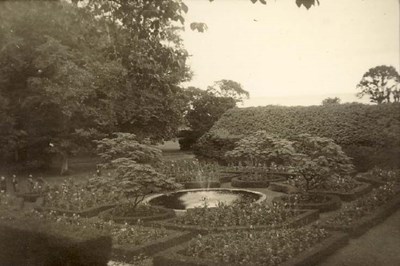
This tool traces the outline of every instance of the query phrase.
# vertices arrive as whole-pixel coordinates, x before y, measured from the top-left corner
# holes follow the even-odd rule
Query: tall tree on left
[[[95,19],[93,15],[83,9],[79,9],[67,3],[61,2],[32,1],[14,2],[0,2],[0,103],[0,116],[5,115],[7,123],[2,122],[1,126],[6,128],[0,135],[0,143],[7,143],[1,146],[1,154],[5,159],[33,167],[46,166],[55,153],[63,158],[61,174],[68,172],[68,156],[80,149],[87,147],[88,140],[106,135],[114,131],[116,123],[115,100],[119,93],[112,88],[124,86],[126,71],[120,62],[105,55],[107,48],[107,29],[101,19]]]

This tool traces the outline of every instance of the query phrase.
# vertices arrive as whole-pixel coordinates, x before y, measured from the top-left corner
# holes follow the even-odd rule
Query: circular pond
[[[215,207],[220,202],[222,202],[229,205],[236,201],[244,200],[254,202],[263,200],[267,197],[262,193],[248,190],[238,189],[187,189],[165,194],[160,194],[149,197],[146,201],[150,204],[176,210],[186,210],[192,208],[198,207],[202,207],[206,203],[208,207]]]

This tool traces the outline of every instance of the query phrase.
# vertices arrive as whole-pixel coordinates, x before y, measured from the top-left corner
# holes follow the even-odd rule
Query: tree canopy
[[[390,103],[391,101],[398,102],[400,101],[400,75],[393,66],[388,66],[382,65],[370,69],[364,74],[361,80],[357,86],[357,89],[361,91],[356,94],[360,98],[366,95],[369,96],[371,102],[380,104],[385,102]]]

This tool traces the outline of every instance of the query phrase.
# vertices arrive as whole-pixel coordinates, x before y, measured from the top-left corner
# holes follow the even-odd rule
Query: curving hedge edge
[[[232,178],[233,178],[241,174],[240,172],[234,171],[223,171],[218,173],[220,183],[226,183],[231,182]]]
[[[154,215],[138,216],[129,216],[125,217],[121,216],[113,216],[111,212],[112,212],[112,208],[102,212],[99,216],[103,219],[107,220],[111,220],[117,223],[120,223],[137,224],[139,220],[145,223],[153,221],[168,219],[174,218],[176,215],[173,209],[168,209],[156,206],[152,206],[152,208],[157,209],[161,212],[159,213]]]
[[[281,264],[281,266],[305,266],[314,265],[324,260],[325,258],[344,246],[348,243],[348,235],[340,232],[332,232],[330,237],[317,244],[311,248],[300,253],[294,257]],[[202,266],[233,265],[230,264],[218,262],[208,259],[195,258],[182,255],[182,251],[187,248],[188,242],[165,251],[161,253],[153,258],[153,266]]]
[[[181,182],[183,185],[185,189],[189,189],[206,188],[218,188],[221,186],[220,182],[216,181],[208,181],[210,182],[204,181],[191,181],[189,182]]]
[[[286,178],[278,176],[273,176],[269,179],[253,181],[254,180],[245,180],[241,179],[241,176],[237,176],[233,178],[232,177],[231,183],[232,187],[245,188],[265,188],[269,187],[270,183],[273,182],[278,182],[286,180]]]
[[[361,176],[357,176],[356,179],[358,181],[371,184],[374,187],[378,187],[386,184],[386,182],[381,180],[370,178],[365,177]]]
[[[322,195],[329,198],[330,199],[326,202],[316,203],[297,203],[294,207],[301,209],[315,209],[320,211],[318,212],[326,212],[336,210],[340,208],[341,206],[341,201],[339,197],[334,195]],[[288,196],[284,195],[283,196],[279,196],[274,198],[273,201],[274,202],[283,204],[288,203],[283,200],[283,198]]]
[[[373,187],[371,184],[368,183],[356,182],[360,184],[359,186],[348,192],[329,191],[313,190],[308,192],[310,193],[323,194],[334,195],[338,196],[341,200],[347,202],[352,201],[364,195],[365,195],[371,191]]]
[[[112,256],[111,254],[112,259],[117,260],[125,261],[129,260],[133,260],[135,256],[142,254],[149,256],[151,256],[158,252],[163,251],[174,246],[179,245],[192,239],[196,235],[192,232],[175,232],[167,237],[146,243],[138,246],[129,244],[123,245],[114,245],[112,248]]]
[[[381,206],[375,211],[369,215],[363,217],[354,222],[352,225],[347,226],[321,225],[321,227],[327,229],[327,230],[340,231],[348,233],[352,237],[356,237],[360,236],[374,226],[382,222],[393,213],[400,207],[400,194],[397,194],[394,198],[385,204]]]
[[[168,229],[177,230],[181,231],[184,230],[190,231],[199,234],[204,234],[224,232],[230,231],[247,230],[255,230],[259,231],[264,230],[271,229],[271,225],[246,226],[239,226],[213,227],[194,225],[181,225],[176,223],[176,218],[161,221],[157,221],[150,223],[151,225],[164,227]],[[297,210],[300,214],[290,219],[280,226],[298,227],[306,225],[311,223],[319,219],[319,210]]]
[[[270,190],[277,192],[282,192],[288,194],[294,194],[299,192],[299,190],[298,188],[291,185],[277,182],[271,182],[268,188]]]
[[[102,205],[93,207],[78,211],[79,210],[69,210],[50,207],[37,206],[36,205],[35,210],[40,211],[51,211],[56,213],[54,214],[60,215],[73,216],[74,214],[79,216],[82,217],[88,218],[96,216],[100,213],[109,209],[113,208],[118,204],[108,204],[106,205]]]

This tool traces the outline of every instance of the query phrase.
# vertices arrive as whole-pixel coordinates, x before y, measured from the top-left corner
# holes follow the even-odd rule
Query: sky
[[[188,62],[194,74],[192,80],[185,85],[205,89],[215,81],[223,79],[230,79],[241,83],[244,89],[250,91],[250,98],[243,106],[252,106],[272,104],[289,105],[309,105],[320,104],[325,97],[339,97],[343,102],[356,101],[356,86],[365,72],[370,68],[380,65],[392,65],[399,71],[400,60],[399,27],[399,0],[320,0],[320,5],[307,10],[303,7],[299,9],[293,0],[267,0],[267,5],[253,4],[248,0],[216,0],[212,2],[205,0],[183,0],[190,9],[186,16],[186,29],[182,34],[184,45],[191,56]],[[209,29],[204,34],[189,29],[190,22],[205,22]],[[366,98],[360,101],[366,103],[370,100]]]

